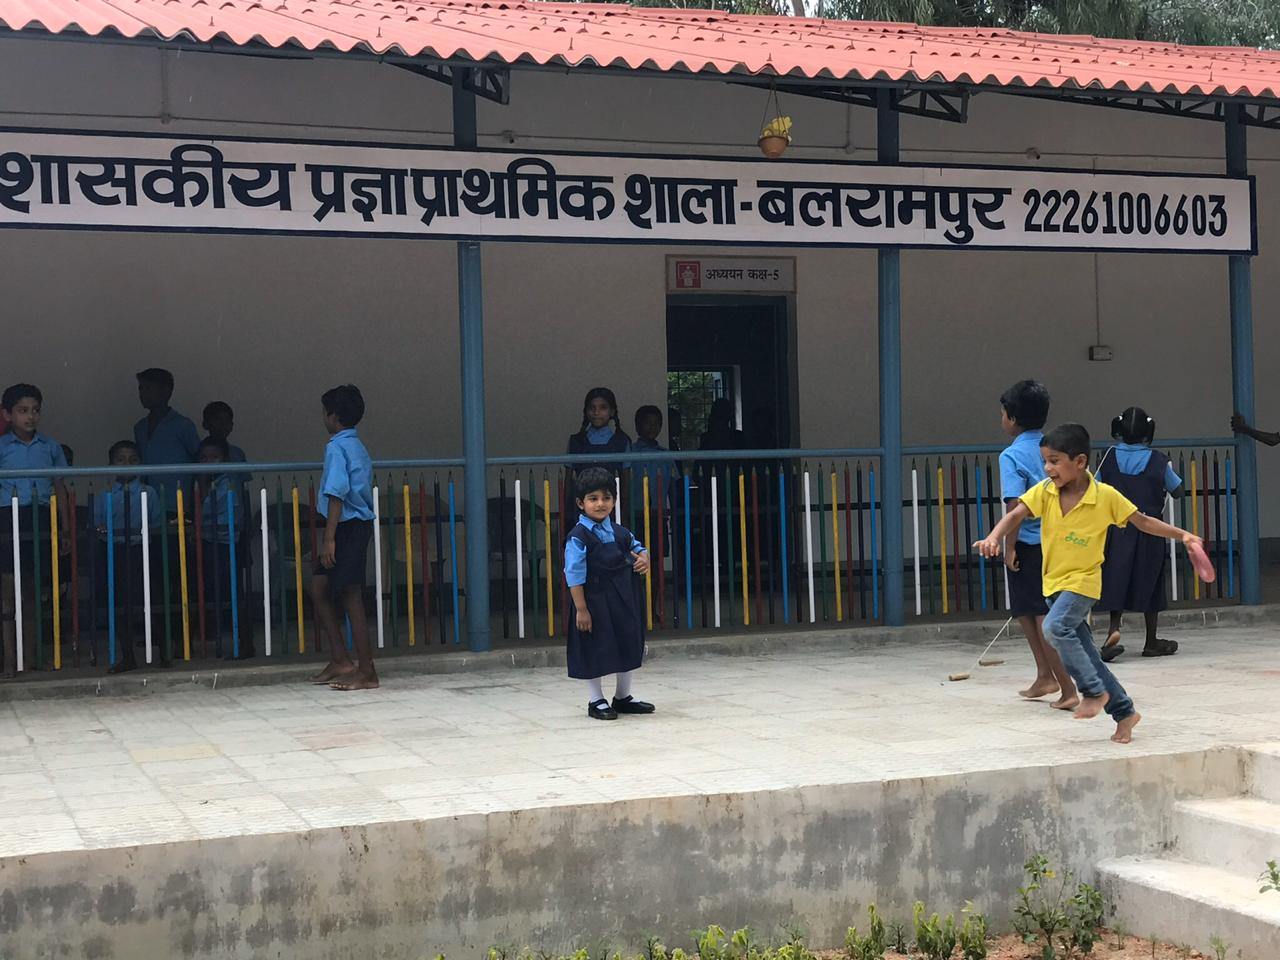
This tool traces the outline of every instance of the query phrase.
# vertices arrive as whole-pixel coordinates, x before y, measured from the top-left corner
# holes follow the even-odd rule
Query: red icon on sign
[[[676,289],[697,289],[701,287],[701,261],[676,261]]]

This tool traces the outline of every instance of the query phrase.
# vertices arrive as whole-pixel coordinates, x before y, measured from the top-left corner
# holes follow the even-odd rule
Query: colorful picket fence
[[[323,531],[314,478],[278,478],[255,489],[222,483],[213,496],[205,483],[175,490],[174,509],[157,522],[152,498],[165,502],[169,489],[144,487],[134,493],[71,486],[65,515],[54,494],[48,506],[20,505],[16,495],[3,511],[8,534],[0,548],[12,553],[12,585],[3,588],[14,608],[11,671],[79,666],[83,660],[112,667],[127,661],[136,641],[141,640],[141,661],[147,664],[257,655],[275,658],[315,652],[319,632],[304,584],[316,562]],[[452,476],[378,477],[373,551],[375,643],[380,648],[460,641],[457,492]],[[69,517],[69,530],[58,531],[62,516]]]
[[[1003,563],[978,557],[970,545],[990,530],[1004,512],[994,455],[922,457],[908,462],[900,514],[884,503],[879,464],[875,459],[696,461],[628,471],[616,477],[616,518],[649,547],[652,564],[644,582],[649,628],[655,631],[703,631],[877,622],[884,606],[883,535],[886,516],[905,525],[907,612],[926,619],[1006,610],[1008,599]],[[11,584],[0,587],[13,615],[6,671],[125,663],[138,645],[144,664],[254,655],[275,659],[316,654],[320,639],[306,584],[317,559],[322,531],[314,476],[265,475],[255,483],[239,480],[178,490],[171,506],[164,487],[134,497],[98,488],[83,476],[46,507],[0,503],[0,550],[12,553]],[[458,481],[450,472],[381,472],[377,477],[372,569],[374,643],[381,650],[461,644],[465,585],[459,582],[467,530]],[[491,601],[495,633],[510,641],[563,637],[569,613],[563,578],[563,543],[577,518],[569,468],[506,469],[496,470],[489,509]],[[1234,468],[1230,448],[1175,451],[1174,461],[1187,495],[1168,504],[1166,518],[1204,537],[1220,577],[1212,585],[1199,582],[1180,547],[1170,546],[1169,598],[1182,605],[1234,599],[1238,558]],[[152,496],[167,505],[156,523]]]

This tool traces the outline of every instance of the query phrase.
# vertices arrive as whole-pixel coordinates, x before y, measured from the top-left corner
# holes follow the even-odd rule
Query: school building
[[[1280,452],[1259,448],[1254,492],[1252,443],[1235,447],[1228,419],[1255,392],[1258,425],[1280,430],[1280,337],[1280,133],[1274,132],[1280,66],[1271,54],[1102,40],[577,4],[446,2],[133,3],[127,11],[93,0],[69,8],[45,0],[0,0],[0,262],[6,335],[0,380],[37,382],[46,394],[43,429],[75,449],[77,467],[98,466],[139,417],[134,372],[157,365],[175,372],[174,407],[197,420],[205,402],[224,399],[236,409],[235,440],[255,463],[320,460],[320,392],[337,383],[358,383],[369,407],[361,433],[377,460],[558,456],[580,424],[582,396],[595,385],[616,391],[624,429],[641,404],[681,408],[686,448],[703,428],[711,399],[729,397],[750,447],[821,451],[804,462],[885,459],[879,479],[911,497],[911,462],[986,455],[1002,442],[997,396],[1019,378],[1042,379],[1053,393],[1052,421],[1079,420],[1104,447],[1113,415],[1136,403],[1156,417],[1158,436],[1233,462],[1240,493],[1225,498],[1247,579],[1256,495],[1261,538],[1280,538]],[[410,178],[407,218],[387,184],[321,219],[304,166],[382,169],[402,153],[456,147],[495,159],[540,158],[575,176],[593,210],[513,227],[437,200],[431,224],[419,217]],[[685,189],[730,159],[742,161],[739,185],[782,176],[794,201],[808,162],[820,183],[897,166],[942,171],[975,190],[1008,180],[1001,217],[1011,239],[983,237],[994,215],[932,207],[941,223],[924,231],[930,187],[905,211],[918,235],[834,231],[835,204],[773,213],[765,231]],[[148,166],[119,158],[170,157],[175,144],[216,144],[226,163],[296,162],[291,211],[243,178],[222,208],[140,187]],[[666,158],[686,177],[664,234],[657,190],[645,196],[649,227],[626,221],[625,167]],[[909,561],[897,587],[911,590],[912,513],[884,512],[885,556]],[[1145,175],[1128,232],[1086,192],[1137,189],[1107,172]],[[1231,232],[1218,231],[1214,182],[1227,173],[1255,178],[1254,194],[1230,194]],[[756,144],[764,125],[789,116],[791,142],[781,160],[765,160]],[[490,463],[482,486],[453,465],[459,487],[498,493],[501,464]],[[216,173],[210,153],[186,153],[187,172]],[[1160,182],[1177,187],[1160,231]],[[604,203],[596,176],[615,176],[616,194]],[[1065,214],[1079,205],[1082,230]]]

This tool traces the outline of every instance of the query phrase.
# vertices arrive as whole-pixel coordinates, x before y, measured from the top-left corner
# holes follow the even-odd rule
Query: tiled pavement
[[[1000,642],[1003,666],[974,670],[970,681],[947,683],[946,674],[968,668],[976,652],[971,646],[913,642],[840,653],[796,650],[773,656],[661,658],[640,673],[636,693],[659,704],[659,714],[604,723],[585,718],[585,691],[554,668],[393,679],[381,691],[347,694],[306,685],[208,689],[143,696],[0,703],[0,856],[282,831],[542,806],[934,775],[1280,739],[1280,624],[1177,631],[1183,652],[1166,660],[1122,659],[1117,669],[1145,717],[1132,746],[1111,744],[1109,721],[1077,722],[1047,706],[1020,702],[1013,691],[1029,677],[1029,656],[1020,640]]]

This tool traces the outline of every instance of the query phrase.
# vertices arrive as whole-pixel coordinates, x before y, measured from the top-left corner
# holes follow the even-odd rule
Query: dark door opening
[[[790,447],[791,433],[787,304],[785,297],[669,296],[667,308],[668,409],[680,419],[670,426],[673,445],[686,450],[698,450],[714,401],[725,400],[732,406],[735,427],[742,432],[741,444],[744,448],[770,449]]]

